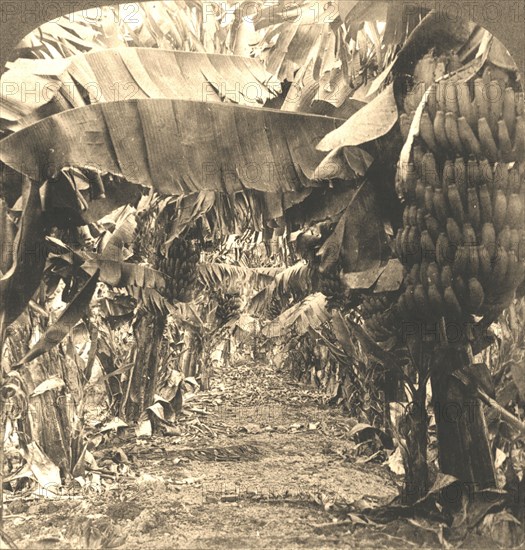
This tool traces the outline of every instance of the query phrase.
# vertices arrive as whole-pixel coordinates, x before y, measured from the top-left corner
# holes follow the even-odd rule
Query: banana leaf
[[[249,312],[253,314],[260,315],[268,308],[274,298],[280,298],[288,296],[292,293],[303,294],[311,290],[312,282],[312,270],[310,266],[302,261],[286,268],[274,276],[272,282],[267,286],[258,292],[251,300],[249,306]]]
[[[209,288],[241,288],[249,285],[256,290],[265,287],[273,282],[274,276],[266,273],[245,267],[232,265],[221,263],[200,263],[198,266],[199,277],[204,285]]]
[[[16,228],[9,216],[7,205],[4,199],[0,198],[0,277],[8,271],[12,264],[13,258],[13,253],[14,239],[16,232]]]
[[[328,271],[340,262],[344,272],[360,272],[380,267],[381,259],[386,260],[391,254],[387,244],[387,240],[379,209],[378,196],[370,180],[366,179],[364,181],[353,195],[344,212],[340,218],[334,231],[324,243],[318,253],[321,259],[320,272]]]
[[[15,239],[13,243],[13,257],[11,267],[0,279],[0,341],[5,330],[25,309],[41,282],[47,255],[44,223],[38,184],[26,178],[24,184],[25,204]]]
[[[350,117],[343,125],[324,137],[322,141],[319,143],[318,148],[323,151],[328,151],[346,146],[358,146],[377,139],[388,133],[393,127],[398,119],[398,111],[394,94],[394,89],[393,84],[390,84],[377,96],[369,103]]]
[[[42,337],[14,367],[19,367],[26,363],[32,361],[53,348],[60,343],[80,320],[86,312],[97,285],[99,272],[97,270],[95,273],[67,306],[54,324],[48,328]]]
[[[230,194],[248,189],[269,193],[300,191],[312,185],[309,179],[316,177],[316,169],[325,155],[315,149],[321,138],[342,124],[342,119],[223,104],[210,104],[192,101],[159,99],[140,99],[97,104],[70,110],[47,118],[10,135],[0,142],[0,159],[19,172],[44,180],[53,173],[67,166],[95,167],[99,172],[122,175],[129,182],[154,188],[161,193],[179,195],[204,190],[216,190]]]
[[[86,260],[82,266],[85,271],[91,274],[100,271],[100,281],[105,283],[110,286],[118,288],[127,287],[138,287],[142,289],[147,288],[156,290],[162,292],[166,287],[166,281],[170,276],[148,266],[140,264],[107,259],[103,256],[92,254],[86,255]]]
[[[255,59],[238,56],[177,51],[148,48],[116,48],[89,52],[63,60],[19,59],[8,64],[9,70],[0,78],[4,92],[0,98],[1,116],[10,131],[16,131],[46,117],[68,109],[96,103],[133,99],[160,98],[191,100],[197,98],[209,104],[223,101],[258,107],[280,93],[280,83]],[[40,92],[35,95],[26,94],[26,90],[36,90]]]
[[[330,320],[330,315],[326,308],[326,297],[321,293],[316,293],[308,296],[300,302],[292,306],[265,326],[261,331],[263,335],[269,338],[286,336],[291,330],[295,331],[297,335],[302,335],[310,329],[317,329],[324,323]]]

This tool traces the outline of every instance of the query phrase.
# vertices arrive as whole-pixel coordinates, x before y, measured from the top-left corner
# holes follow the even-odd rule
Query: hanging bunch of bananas
[[[237,316],[238,316],[241,308],[242,302],[241,296],[238,292],[234,293],[219,291],[212,295],[217,302],[216,318],[218,326],[222,326]]]
[[[316,283],[315,288],[329,298],[335,300],[343,299],[344,295],[344,289],[341,282],[338,269],[332,269],[322,273],[317,271]]]
[[[387,342],[398,333],[399,326],[396,303],[397,292],[389,292],[370,295],[365,296],[360,302],[359,308],[359,312],[367,331],[375,341],[381,344]]]
[[[323,244],[332,233],[334,227],[325,222],[300,234],[296,240],[296,251],[312,268],[312,286],[315,292],[321,292],[331,300],[335,302],[341,302],[344,298],[344,288],[341,282],[339,274],[341,267],[336,263],[332,265],[327,269],[323,269],[321,265],[321,259],[319,252]]]
[[[285,365],[290,371],[293,377],[299,380],[307,381],[311,381],[311,370],[317,370],[316,359],[319,355],[316,351],[316,344],[309,333],[299,336],[292,336],[285,345]]]
[[[275,294],[272,298],[267,308],[267,314],[269,319],[274,319],[280,315],[284,308],[283,299]]]
[[[171,287],[168,291],[169,295],[169,299],[187,302],[192,300],[194,286],[198,273],[197,267],[200,257],[199,245],[196,240],[187,237],[185,238],[177,238],[172,241],[165,255],[163,255],[159,262],[159,269],[164,273],[170,277]]]
[[[404,318],[460,320],[472,315],[483,315],[500,311],[509,303],[517,287],[525,279],[525,127],[524,96],[512,74],[498,69],[494,79],[491,75],[492,68],[488,67],[469,81],[460,80],[459,76],[442,79],[430,85],[408,162],[399,163],[396,187],[405,204],[402,227],[398,230],[395,240],[396,253],[406,268],[406,286],[397,304]],[[401,114],[401,131],[407,136],[413,112]]]

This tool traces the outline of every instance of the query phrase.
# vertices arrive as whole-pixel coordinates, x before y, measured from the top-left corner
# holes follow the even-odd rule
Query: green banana
[[[483,117],[478,120],[478,134],[482,152],[485,156],[490,162],[496,162],[498,159],[498,149],[493,137],[492,132],[486,118]]]
[[[512,151],[513,147],[511,141],[506,124],[504,120],[500,120],[497,122],[498,136],[498,141],[500,157],[503,162],[511,162],[513,159]]]
[[[419,132],[421,137],[425,143],[429,150],[435,154],[439,154],[439,149],[434,132],[434,129],[432,121],[426,111],[423,111],[420,122]]]
[[[502,116],[503,112],[503,106],[504,90],[500,86],[498,81],[492,81],[490,85],[490,89],[491,91],[490,95],[489,108],[489,123],[494,134],[497,129],[497,125]]]
[[[435,259],[436,251],[435,245],[430,235],[428,230],[424,230],[421,234],[420,244],[421,246],[421,253],[423,258],[430,261]]]
[[[510,135],[514,135],[515,130],[516,118],[516,112],[515,95],[514,90],[510,87],[506,87],[503,98],[502,116],[509,131]]]
[[[417,174],[416,169],[413,162],[408,162],[405,173],[404,186],[403,190],[404,190],[405,194],[412,198],[415,194],[415,190],[417,181]]]
[[[479,270],[480,276],[483,282],[490,285],[492,274],[492,257],[487,248],[483,243],[478,248]]]
[[[507,166],[504,164],[499,162],[494,164],[493,175],[493,185],[494,189],[493,200],[495,196],[498,189],[502,191],[504,195],[507,195],[509,188],[509,172]]]
[[[458,157],[455,161],[454,166],[454,171],[455,181],[459,191],[462,201],[466,202],[466,198],[467,180],[466,166],[462,158]]]
[[[508,223],[512,229],[520,229],[525,226],[525,217],[524,206],[521,198],[519,194],[513,192],[510,196],[508,200],[507,209],[506,215]]]
[[[516,118],[515,136],[514,140],[513,155],[516,161],[520,163],[525,162],[525,116],[522,114]]]
[[[418,177],[420,178],[422,173],[422,161],[424,153],[423,150],[422,146],[418,144],[417,144],[413,146],[412,151],[412,157],[414,165],[415,166]]]
[[[417,206],[415,205],[411,205],[408,210],[408,219],[409,225],[416,226],[418,225],[417,220]]]
[[[447,218],[446,229],[447,235],[450,245],[454,251],[458,246],[463,244],[463,236],[460,228],[456,221],[452,218]]]
[[[435,114],[437,111],[437,96],[436,98],[437,90],[437,83],[432,83],[429,87],[428,92],[426,108],[428,109],[428,113],[431,119],[435,118]]]
[[[452,285],[453,279],[452,270],[450,265],[444,265],[441,271],[441,284],[443,288],[445,288]]]
[[[458,120],[456,115],[452,112],[447,112],[445,115],[445,131],[448,142],[451,144],[456,154],[460,156],[463,154],[463,148],[458,127]]]
[[[482,182],[481,179],[481,173],[480,166],[476,160],[469,159],[467,163],[467,181],[468,187],[472,187],[476,189],[480,186]]]
[[[498,247],[496,251],[495,257],[493,261],[492,284],[497,288],[504,283],[508,265],[508,255],[505,249]]]
[[[480,282],[475,277],[471,277],[468,282],[468,309],[470,313],[474,313],[479,312],[485,300],[483,288]]]
[[[433,240],[435,242],[438,236],[440,231],[440,227],[438,222],[431,214],[427,213],[425,216],[425,226]]]
[[[497,237],[497,245],[508,251],[510,247],[510,243],[511,235],[510,229],[508,225],[505,225],[501,231],[499,233]]]
[[[481,233],[481,242],[486,248],[489,253],[491,261],[494,257],[496,250],[496,233],[494,227],[492,223],[485,223],[482,228]]]
[[[468,263],[466,272],[469,277],[477,277],[479,273],[479,264],[478,245],[470,246],[469,245],[468,249]]]
[[[467,212],[469,221],[472,226],[477,230],[480,226],[481,217],[480,210],[480,205],[476,188],[468,188],[467,197]]]
[[[464,221],[465,215],[461,198],[458,188],[456,184],[448,185],[448,200],[452,216],[458,225],[458,226],[462,226]],[[471,189],[469,187],[468,192],[470,193]]]
[[[424,199],[425,207],[428,213],[433,213],[434,209],[433,204],[433,200],[434,192],[433,188],[429,185],[428,184],[425,188],[425,194]]]
[[[434,190],[433,201],[434,211],[438,220],[443,227],[445,226],[448,215],[446,201],[443,191],[443,189],[439,188]]]
[[[441,187],[441,185],[437,169],[437,166],[435,158],[433,154],[429,152],[423,155],[422,162],[422,181],[425,187],[430,186],[434,189]]]
[[[446,135],[445,124],[445,114],[443,111],[439,110],[436,114],[433,125],[435,138],[438,145],[438,149],[440,153],[444,155],[448,153],[451,149],[451,145],[450,145]]]
[[[416,183],[415,193],[416,201],[417,206],[421,208],[425,207],[425,187],[421,179],[418,179]]]
[[[399,116],[399,125],[401,134],[404,142],[407,140],[409,133],[411,123],[411,119],[407,113],[401,113]]]
[[[427,289],[431,286],[429,285],[434,285],[438,288],[442,287],[441,286],[441,282],[440,271],[438,265],[434,262],[430,262],[427,266],[425,273],[425,279],[424,284]]]
[[[520,184],[521,186],[519,170],[517,164],[514,163],[508,171],[509,193],[514,194],[512,193],[520,194]],[[524,179],[524,185],[525,183],[525,177]]]
[[[456,89],[459,111],[459,115],[465,119],[469,126],[474,127],[477,121],[476,112],[472,104],[468,83],[464,82],[458,82],[456,85]]]
[[[440,233],[437,240],[435,250],[435,254],[438,265],[442,267],[452,262],[453,258],[450,249],[450,244],[448,239],[445,233]]]
[[[418,207],[416,211],[416,224],[420,232],[424,230],[426,227],[425,220],[425,216],[423,208]]]
[[[486,184],[482,184],[479,188],[479,199],[480,219],[482,224],[488,223],[492,223],[492,203],[490,193],[488,189]]]
[[[454,259],[452,265],[452,271],[455,276],[460,276],[466,272],[468,265],[469,256],[468,249],[466,245],[460,245],[456,248]]]
[[[467,299],[467,288],[462,276],[460,275],[456,275],[453,280],[453,288],[457,297],[458,301],[462,304],[466,303]]]
[[[495,196],[493,208],[493,217],[495,230],[499,233],[503,227],[506,221],[507,209],[507,200],[505,195],[501,189],[498,189]]]
[[[482,152],[481,145],[468,122],[464,117],[459,117],[457,121],[458,133],[461,142],[465,150],[471,155],[478,159],[482,159]]]
[[[512,229],[509,235],[509,239],[508,250],[514,252],[518,255],[520,253],[520,237],[519,230],[517,229]],[[522,251],[521,251],[522,254],[524,252]]]
[[[445,96],[445,110],[447,113],[449,112],[455,116],[453,117],[457,117],[459,113],[459,107],[457,93],[457,83],[449,81],[449,85],[446,87]]]
[[[474,87],[475,103],[477,108],[478,118],[483,118],[487,119],[489,114],[489,110],[485,84],[481,78],[477,78],[474,83]]]

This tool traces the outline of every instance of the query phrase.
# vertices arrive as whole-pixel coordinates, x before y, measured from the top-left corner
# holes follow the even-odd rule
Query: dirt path
[[[123,548],[330,548],[336,545],[369,546],[392,546],[396,539],[386,533],[347,525],[329,525],[335,520],[345,520],[349,504],[356,502],[359,506],[374,505],[395,495],[396,489],[385,467],[359,456],[355,444],[348,435],[356,421],[338,411],[324,406],[320,395],[297,384],[268,365],[246,364],[227,368],[216,374],[212,391],[199,393],[185,405],[185,414],[180,423],[180,435],[159,437],[138,442],[122,441],[122,447],[130,456],[129,476],[122,476],[111,490],[69,501],[14,501],[8,507],[7,532],[21,548],[51,548],[106,547],[123,541]],[[113,451],[118,448],[118,441],[113,441]],[[92,528],[86,530],[86,519]],[[98,535],[108,529],[103,538]]]

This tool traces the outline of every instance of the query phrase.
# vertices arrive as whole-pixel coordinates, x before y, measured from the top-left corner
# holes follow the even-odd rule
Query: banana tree
[[[412,34],[399,54],[368,89],[372,102],[351,105],[356,110],[349,119],[316,115],[217,102],[199,102],[178,97],[176,89],[153,99],[116,99],[63,111],[24,127],[2,140],[0,158],[6,165],[41,182],[70,166],[93,167],[103,173],[114,174],[127,182],[152,188],[159,192],[174,195],[211,191],[230,196],[248,191],[264,202],[266,219],[294,216],[300,220],[298,205],[306,205],[321,219],[330,218],[336,228],[319,249],[320,270],[342,269],[348,273],[373,271],[388,259],[390,224],[396,231],[402,223],[399,208],[385,217],[385,205],[390,206],[396,201],[391,178],[381,177],[382,167],[392,176],[403,140],[398,127],[398,110],[406,93],[402,80],[389,78],[411,70],[423,50],[433,48],[435,35],[426,36],[422,24]],[[315,204],[317,198],[330,195],[338,180],[351,180],[349,202],[334,216],[324,216],[321,206]],[[443,50],[450,50],[466,42],[479,46],[474,29],[461,25],[455,32],[447,32]],[[358,231],[367,211],[374,212],[366,232]],[[279,37],[295,37],[298,31],[285,26],[279,30]],[[315,61],[312,74],[315,81],[327,64]],[[465,50],[465,61],[476,52],[474,47]],[[349,35],[358,37],[350,24]],[[446,22],[435,28],[446,31]],[[364,19],[355,16],[359,27]],[[356,285],[351,276],[350,287]],[[360,61],[368,64],[366,56]]]

